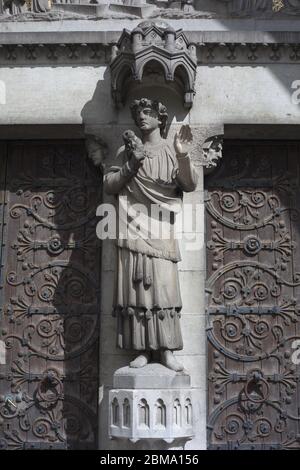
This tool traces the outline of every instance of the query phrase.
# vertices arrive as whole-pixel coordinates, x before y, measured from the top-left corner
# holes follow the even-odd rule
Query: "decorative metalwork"
[[[3,193],[5,211],[3,215],[5,226],[2,254],[3,270],[1,296],[1,339],[5,343],[8,361],[0,369],[1,394],[0,398],[0,415],[4,421],[0,430],[0,448],[7,449],[97,448],[97,413],[99,316],[100,296],[100,249],[95,230],[95,215],[100,196],[100,178],[92,163],[85,155],[84,142],[58,144],[42,143],[12,144],[7,146],[6,188]]]
[[[299,448],[298,429],[300,418],[298,406],[300,370],[294,356],[296,340],[300,340],[300,332],[299,215],[299,165],[297,157],[300,152],[300,145],[291,143],[276,144],[246,142],[242,144],[225,143],[223,158],[215,173],[206,179],[207,272],[208,357],[209,361],[209,410],[208,427],[209,447],[215,449],[278,449]]]

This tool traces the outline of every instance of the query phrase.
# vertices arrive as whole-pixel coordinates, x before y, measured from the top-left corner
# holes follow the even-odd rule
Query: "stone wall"
[[[123,111],[117,112],[113,106],[110,94],[109,72],[106,65],[73,67],[68,65],[55,67],[1,67],[0,72],[0,81],[5,84],[6,94],[5,104],[1,104],[0,124],[84,124],[88,125],[105,124],[130,124],[130,117]],[[293,82],[300,79],[300,67],[296,65],[278,64],[267,65],[261,64],[256,66],[242,65],[229,66],[225,65],[199,66],[197,73],[195,103],[189,115],[184,111],[174,112],[174,122],[189,122],[195,125],[208,125],[216,123],[298,124],[300,114],[300,107],[292,103]]]

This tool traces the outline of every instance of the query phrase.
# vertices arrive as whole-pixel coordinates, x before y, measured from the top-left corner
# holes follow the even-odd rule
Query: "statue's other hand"
[[[132,156],[136,161],[140,162],[145,159],[146,155],[144,148],[141,146],[142,147],[137,147],[136,149],[132,151]]]
[[[182,157],[187,155],[189,145],[193,142],[193,138],[190,127],[187,125],[183,125],[180,130],[180,131],[175,133],[174,140],[174,148],[177,156]]]
[[[135,150],[131,151],[131,154],[129,162],[133,170],[137,170],[141,167],[146,156],[146,153],[143,147],[142,146],[138,146]]]

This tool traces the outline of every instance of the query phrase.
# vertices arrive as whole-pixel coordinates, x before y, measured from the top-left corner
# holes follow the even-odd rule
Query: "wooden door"
[[[100,200],[101,181],[94,166],[86,159],[83,141],[42,141],[0,144],[0,201],[1,233],[0,337],[3,353],[0,365],[0,448],[5,449],[36,449],[45,448],[80,449],[97,448],[98,365],[100,289],[100,249],[95,230],[95,212]]]
[[[279,449],[300,448],[300,370],[297,344],[300,338],[300,144],[296,142],[240,142],[225,142],[224,156],[218,170],[206,178],[207,301],[208,329],[208,443],[210,449]]]

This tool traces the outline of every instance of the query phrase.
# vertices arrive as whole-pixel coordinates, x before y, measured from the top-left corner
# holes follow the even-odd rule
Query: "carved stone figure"
[[[300,10],[300,0],[218,0],[224,3],[228,4],[229,10],[230,13],[240,15],[246,14],[263,13],[276,13],[299,14]]]
[[[20,14],[28,10],[27,4],[26,4],[25,0],[2,0],[2,9],[0,9],[0,11],[3,10],[3,13],[13,15]]]
[[[43,13],[49,11],[51,7],[51,4],[49,0],[33,0],[29,3],[24,0],[0,0],[0,14],[15,15],[21,14],[30,11],[36,13]]]
[[[283,1],[284,7],[287,7],[290,13],[295,13],[295,14],[300,12],[300,0],[285,0]]]
[[[177,240],[174,233],[175,223],[175,216],[181,209],[183,191],[192,191],[196,188],[198,176],[188,154],[184,152],[185,132],[176,134],[172,149],[164,138],[168,115],[165,106],[158,102],[144,98],[133,102],[131,109],[132,116],[141,133],[141,140],[130,130],[123,135],[125,145],[117,152],[117,165],[112,166],[104,176],[104,187],[107,193],[118,195],[119,225],[135,212],[135,204],[139,204],[138,226],[132,223],[128,224],[127,237],[122,238],[120,230],[117,241],[117,275],[115,287],[114,313],[117,318],[117,343],[120,348],[137,350],[140,354],[129,366],[138,368],[145,366],[151,359],[151,352],[158,351],[160,362],[172,370],[180,371],[184,368],[176,359],[172,352],[183,348],[180,321],[182,305],[177,265],[180,260],[180,253]],[[153,214],[153,206],[161,211],[161,216]],[[168,237],[156,234],[168,233]]]
[[[51,4],[49,0],[32,0],[31,7],[32,11],[38,13],[43,13],[49,11],[51,7]]]
[[[94,165],[98,167],[103,171],[104,167],[104,161],[107,156],[108,150],[107,144],[99,137],[94,135],[88,134],[86,136],[86,147],[89,158],[93,161]]]

